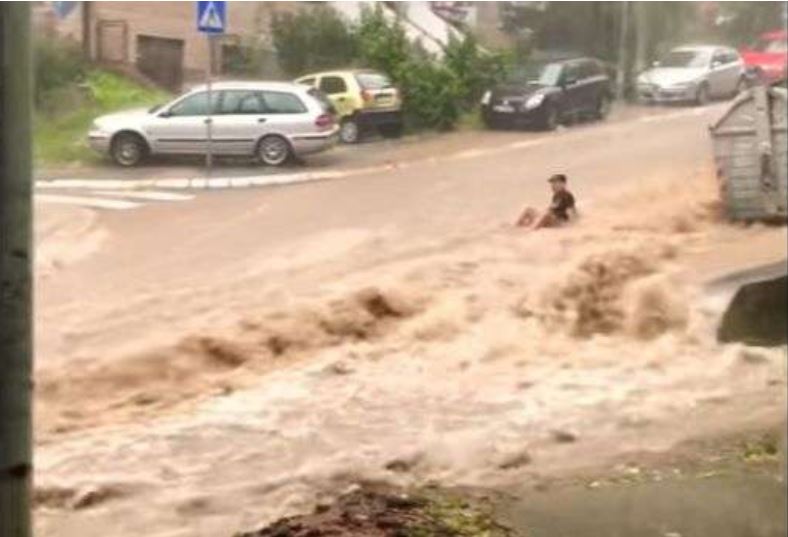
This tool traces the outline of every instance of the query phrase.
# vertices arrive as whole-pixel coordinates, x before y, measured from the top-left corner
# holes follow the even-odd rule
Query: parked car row
[[[402,132],[401,96],[385,75],[371,70],[353,70],[321,73],[305,76],[292,83],[276,82],[222,82],[213,84],[210,94],[207,86],[199,86],[163,105],[147,110],[137,110],[102,116],[95,120],[88,134],[89,143],[96,151],[110,155],[117,164],[126,167],[138,165],[150,154],[205,154],[210,149],[214,155],[254,156],[264,165],[279,166],[292,159],[323,151],[335,145],[339,139],[346,143],[354,143],[372,129],[377,129],[385,137],[398,137]]]
[[[385,137],[399,137],[403,131],[402,95],[387,76],[369,69],[329,71],[304,75],[291,82],[223,82],[214,84],[210,96],[207,86],[196,87],[163,106],[102,116],[94,121],[88,136],[91,147],[110,156],[120,166],[136,166],[150,154],[205,154],[210,149],[214,154],[254,156],[263,164],[274,166],[333,147],[337,142],[356,143],[373,130]],[[585,57],[572,57],[559,60],[531,64],[515,70],[504,82],[484,92],[480,105],[482,119],[489,128],[536,127],[547,130],[585,118],[604,119],[609,113],[614,96],[612,74],[601,60]],[[786,31],[764,33],[754,45],[739,51],[724,46],[685,46],[674,48],[636,78],[637,99],[646,103],[668,103],[689,102],[701,105],[711,99],[735,96],[755,80],[770,82],[786,79]]]

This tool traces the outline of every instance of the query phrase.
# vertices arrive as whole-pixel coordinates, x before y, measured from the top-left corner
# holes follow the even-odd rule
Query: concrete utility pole
[[[80,6],[81,12],[82,39],[83,55],[86,61],[90,61],[92,58],[92,27],[91,20],[92,16],[91,1],[82,1]]]
[[[620,3],[621,9],[621,27],[619,37],[618,61],[616,87],[616,94],[619,99],[623,98],[626,90],[628,57],[629,21],[630,1],[624,1]]]
[[[31,259],[31,141],[32,77],[30,37],[30,4],[26,2],[1,2],[0,7],[0,537],[29,537],[31,533],[30,501],[32,474],[31,410],[32,372]]]

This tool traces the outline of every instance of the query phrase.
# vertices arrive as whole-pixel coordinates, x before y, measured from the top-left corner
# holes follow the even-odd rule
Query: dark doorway
[[[137,39],[137,66],[139,71],[155,82],[172,91],[180,91],[183,79],[183,52],[184,44],[183,40],[162,38],[158,37],[139,35]]]

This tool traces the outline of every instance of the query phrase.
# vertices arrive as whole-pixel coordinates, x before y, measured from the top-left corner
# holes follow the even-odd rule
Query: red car
[[[742,49],[740,53],[751,76],[762,81],[770,84],[778,81],[785,80],[788,61],[788,31],[781,30],[763,33],[751,47]]]

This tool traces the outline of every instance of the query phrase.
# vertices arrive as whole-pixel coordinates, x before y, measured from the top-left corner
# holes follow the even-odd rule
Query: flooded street
[[[741,264],[740,252],[752,252],[750,258],[775,261],[785,255],[785,228],[733,227],[720,222],[714,200],[716,184],[706,167],[689,166],[640,180],[636,188],[617,184],[579,186],[590,200],[579,225],[531,234],[499,225],[494,212],[488,225],[438,241],[426,225],[421,236],[405,239],[419,217],[441,228],[437,213],[418,215],[399,227],[323,229],[278,259],[258,249],[264,273],[245,256],[246,270],[212,287],[214,310],[195,325],[183,312],[198,305],[202,292],[185,295],[188,282],[211,275],[209,267],[183,277],[183,292],[163,291],[142,300],[128,297],[139,323],[165,322],[158,338],[126,342],[128,353],[93,354],[115,340],[112,316],[100,325],[70,323],[71,368],[59,368],[63,356],[44,357],[39,364],[37,522],[41,535],[88,537],[92,535],[213,536],[254,529],[285,515],[307,511],[366,480],[413,487],[424,483],[504,489],[595,468],[608,468],[655,453],[668,453],[687,439],[711,437],[744,428],[772,427],[784,419],[786,348],[760,349],[716,342],[716,330],[724,305],[703,299],[705,282]],[[546,536],[573,535],[572,525],[598,508],[586,490],[568,491],[527,504],[528,523]],[[634,517],[653,505],[655,523],[688,503],[678,500],[660,506],[649,500],[670,484],[656,484],[639,492],[600,491],[600,511],[631,509]],[[599,535],[625,535],[628,527],[604,524],[632,519],[599,515]],[[443,192],[432,204],[453,205],[452,181],[431,175]],[[723,493],[709,504],[709,515],[746,491],[735,482],[729,498]],[[753,482],[767,499],[757,504],[772,516],[773,488]],[[550,522],[562,501],[578,516]],[[289,283],[286,289],[267,283],[272,270]],[[681,526],[658,535],[695,535]],[[745,526],[753,515],[743,509],[737,523]],[[335,224],[349,215],[324,213]],[[262,235],[236,239],[247,246]],[[312,186],[325,196],[331,185]]]

